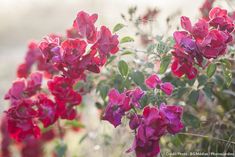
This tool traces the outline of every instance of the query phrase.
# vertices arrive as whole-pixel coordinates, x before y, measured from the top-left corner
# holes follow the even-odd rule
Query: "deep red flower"
[[[43,39],[39,44],[39,47],[43,55],[43,58],[47,61],[45,62],[49,62],[56,65],[60,63],[61,61],[61,56],[60,41],[60,37],[56,35],[52,34],[53,35],[49,35],[44,38]]]
[[[78,13],[76,19],[74,21],[73,26],[76,30],[80,38],[86,38],[88,43],[94,43],[96,40],[96,33],[97,35],[96,27],[94,25],[99,15],[95,14],[90,15],[85,12],[82,11]]]
[[[187,78],[191,80],[195,78],[196,77],[198,72],[196,68],[192,66],[192,63],[188,62],[183,62],[181,61],[180,63],[179,59],[175,58],[174,59],[174,60],[171,66],[171,70],[174,75],[178,77],[180,77],[184,75],[184,73],[187,77]]]
[[[39,119],[43,124],[44,128],[45,128],[53,124],[57,120],[59,115],[58,113],[58,109],[57,104],[56,104],[45,95],[44,94],[40,94],[39,96],[38,94],[38,98],[39,100],[37,104],[38,110],[38,115]]]
[[[227,43],[231,41],[231,35],[228,34],[224,32],[217,30],[211,30],[201,43],[200,46],[201,54],[205,57],[209,59],[212,58],[217,58],[217,57],[225,54],[227,46]]]
[[[17,69],[17,76],[20,78],[24,77],[25,78],[29,75],[30,71],[30,68],[32,68],[25,63],[23,63],[19,65]]]
[[[210,21],[209,24],[214,27],[217,28],[222,31],[226,30],[227,31],[230,33],[231,32],[234,30],[234,26],[233,21],[228,15],[227,10],[219,8],[220,7],[216,7],[212,9],[209,14]]]
[[[29,100],[23,100],[22,102],[15,106],[12,106],[7,112],[7,120],[8,130],[10,134],[10,136],[18,141],[21,141],[27,139],[38,138],[40,135],[40,130],[36,123],[35,123],[34,119],[37,115],[37,111],[32,108],[34,103],[33,101]]]
[[[85,41],[77,39],[69,39],[65,40],[65,41],[61,43],[61,46],[63,50],[62,54],[61,58],[62,56],[62,61],[65,65],[65,67],[69,67],[71,65],[75,64],[80,61],[80,59],[85,52],[86,51],[86,47],[87,45]]]
[[[192,34],[196,41],[200,42],[204,37],[206,37],[209,31],[209,26],[208,22],[202,19],[200,19],[197,23],[196,22],[192,28],[191,34]]]
[[[106,58],[106,57],[109,53],[114,54],[119,50],[118,45],[119,44],[118,37],[117,35],[112,35],[110,31],[107,27],[104,26],[103,25],[98,33],[97,37],[97,41],[95,45],[93,46],[96,47],[97,47],[99,53],[101,58]]]
[[[48,87],[50,91],[55,97],[56,101],[59,101],[68,103],[73,105],[77,105],[80,104],[82,98],[81,98],[80,94],[74,91],[72,85],[73,87],[74,82],[75,81],[70,78],[60,77],[54,77],[53,80],[48,81]]]

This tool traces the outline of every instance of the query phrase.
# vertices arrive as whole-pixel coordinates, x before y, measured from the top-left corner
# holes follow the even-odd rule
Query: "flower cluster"
[[[116,127],[121,124],[121,120],[127,111],[130,111],[132,107],[140,107],[139,101],[142,97],[144,95],[144,91],[142,91],[138,86],[136,89],[132,90],[128,90],[122,93],[120,93],[115,89],[110,90],[108,94],[109,100],[108,104],[105,111],[103,119],[108,121]]]
[[[154,105],[153,107],[147,106],[144,109],[143,114],[138,114],[136,109],[141,108],[140,101],[146,93],[139,87],[137,87],[133,90],[126,90],[122,93],[120,93],[115,89],[111,89],[108,94],[109,99],[108,104],[105,110],[104,114],[103,119],[108,121],[115,127],[121,124],[121,120],[124,115],[129,119],[129,126],[131,130],[135,130],[135,138],[132,147],[127,152],[135,151],[137,157],[153,157],[157,155],[160,151],[159,143],[160,137],[166,134],[166,133],[175,134],[179,132],[183,129],[183,125],[181,121],[183,111],[182,107],[175,105],[167,105],[163,103],[161,104],[159,109]],[[171,94],[173,90],[173,85],[168,82],[163,83],[155,73],[145,80],[145,83],[150,89],[159,88],[168,95],[172,95]],[[134,112],[130,111],[133,109]]]
[[[227,11],[216,7],[211,10],[209,14],[209,21],[204,20],[206,19],[201,19],[192,26],[190,19],[186,16],[181,17],[181,26],[185,31],[178,31],[174,32],[174,38],[175,42],[174,49],[171,53],[175,56],[171,67],[172,73],[176,76],[180,77],[186,75],[188,79],[192,79],[196,77],[198,72],[197,66],[204,68],[204,64],[210,59],[216,58],[220,56],[225,54],[228,44],[233,40],[231,34],[234,29],[234,25],[232,19],[228,16]]]
[[[41,132],[39,127],[39,123],[42,123],[44,128],[48,127],[56,122],[59,118],[71,120],[75,119],[77,115],[75,107],[81,103],[82,97],[79,91],[75,91],[73,87],[79,81],[86,80],[86,72],[89,71],[96,73],[100,73],[100,68],[105,64],[108,57],[118,51],[118,45],[119,43],[117,35],[113,35],[107,27],[103,26],[99,29],[95,27],[95,23],[98,17],[97,14],[90,15],[82,11],[78,13],[71,29],[67,31],[67,37],[64,37],[53,34],[51,34],[44,38],[39,44],[32,42],[29,44],[28,51],[26,55],[24,63],[18,67],[17,74],[21,79],[16,80],[5,96],[5,100],[10,100],[11,104],[10,108],[6,111],[7,117],[7,125],[10,136],[18,141],[34,139],[40,136]],[[43,74],[39,72],[30,73],[34,64],[37,64],[37,70],[42,71],[46,73],[46,78],[51,78],[47,82],[47,87],[50,93],[50,95],[47,90],[41,90],[42,84]]]
[[[136,154],[137,157],[153,157],[157,155],[160,151],[159,143],[160,137],[166,134],[166,133],[175,134],[179,132],[183,129],[183,125],[181,121],[182,113],[183,110],[182,107],[174,105],[170,106],[170,105],[161,104],[159,109],[156,107],[150,107],[148,106],[144,108],[143,115],[139,115],[135,114],[131,116],[130,123],[130,128],[137,131],[136,132],[136,133],[134,141],[132,147],[126,152],[130,152],[134,150],[135,150]]]
[[[60,37],[56,36],[48,36],[40,42],[39,47],[43,55],[45,60],[53,65],[58,71],[62,72],[65,77],[76,79],[83,77],[85,70],[87,70],[96,73],[100,73],[100,67],[104,65],[110,53],[113,54],[118,51],[118,43],[119,43],[117,35],[112,35],[110,31],[106,26],[102,26],[98,32],[94,24],[97,19],[97,14],[90,15],[84,12],[79,12],[74,22],[73,27],[68,33],[67,31],[69,37],[75,37],[73,38],[69,38],[63,41],[60,40]],[[75,32],[71,32],[72,29]]]
[[[31,72],[34,65],[35,64],[37,69],[40,71],[44,71],[45,72],[45,76],[49,78],[54,74],[58,73],[58,71],[49,63],[45,61],[42,55],[37,43],[35,41],[31,41],[28,45],[28,49],[23,63],[18,66],[17,72],[17,76],[20,78],[25,77],[23,78],[27,78],[28,76]]]

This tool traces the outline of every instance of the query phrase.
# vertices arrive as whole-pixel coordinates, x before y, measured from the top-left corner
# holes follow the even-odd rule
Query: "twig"
[[[177,134],[192,136],[204,138],[209,138],[210,139],[219,141],[232,144],[235,145],[235,142],[228,141],[223,139],[212,137],[198,134],[188,133],[179,133]]]

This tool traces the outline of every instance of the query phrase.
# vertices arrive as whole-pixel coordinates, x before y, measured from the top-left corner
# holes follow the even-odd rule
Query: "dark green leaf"
[[[142,72],[138,71],[134,71],[131,76],[133,81],[137,84],[137,85],[142,86],[144,82],[144,74]]]
[[[65,157],[65,154],[67,149],[67,145],[65,144],[61,144],[63,143],[56,145],[55,150],[56,156],[59,157]]]
[[[107,96],[109,89],[110,88],[106,85],[102,85],[99,90],[100,92],[101,97],[104,101]]]
[[[116,74],[116,76],[115,74],[112,81],[113,83],[112,87],[116,89],[119,89],[117,90],[121,92],[122,90],[123,92],[124,87],[124,83],[123,78],[120,74]]]
[[[207,82],[208,77],[205,75],[200,75],[197,80],[198,80],[198,87],[199,87],[206,84]]]
[[[189,94],[187,103],[190,105],[195,105],[197,103],[199,96],[199,91],[194,90]]]
[[[205,85],[205,88],[204,86],[203,90],[205,94],[209,99],[213,100],[213,94],[212,89],[212,85],[208,84],[209,85]]]
[[[180,97],[181,99],[184,95],[185,94],[187,93],[189,89],[186,87],[181,87],[179,88],[174,90],[173,95],[172,96],[179,99]]]
[[[109,57],[109,58],[106,64],[105,63],[106,66],[114,61],[117,56],[113,56]]]
[[[121,43],[133,42],[135,40],[131,37],[127,36],[125,37],[123,37],[120,42]]]
[[[189,113],[186,113],[186,111],[183,115],[183,120],[185,124],[190,126],[194,128],[196,128],[200,127],[200,120],[195,116]]]
[[[123,77],[127,77],[127,76],[129,72],[128,66],[126,62],[122,60],[120,62],[119,60],[118,67],[119,71],[122,76]]]
[[[162,57],[162,58],[160,66],[159,74],[161,74],[165,73],[165,72],[167,69],[171,61],[171,55],[169,55]]]
[[[119,23],[115,25],[113,29],[113,33],[117,32],[118,31],[124,27],[125,27],[125,25],[120,23]]]
[[[207,70],[206,68],[207,75],[209,78],[213,76],[216,70],[216,64],[211,63],[207,68]]]

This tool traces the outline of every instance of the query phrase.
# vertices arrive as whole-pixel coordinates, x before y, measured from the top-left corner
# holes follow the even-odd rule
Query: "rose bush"
[[[79,12],[73,23],[72,27],[67,30],[65,36],[50,34],[38,42],[33,41],[29,43],[27,52],[24,61],[17,69],[17,80],[13,82],[4,99],[10,102],[9,109],[5,111],[1,126],[2,138],[1,156],[6,157],[12,156],[10,149],[11,141],[15,140],[14,145],[20,145],[21,157],[38,156],[43,156],[43,145],[57,138],[61,141],[52,153],[53,156],[66,156],[67,146],[63,140],[69,130],[78,131],[85,126],[80,121],[81,117],[76,108],[83,102],[82,98],[95,89],[99,99],[94,103],[100,112],[100,119],[109,123],[115,128],[124,127],[133,135],[132,145],[123,151],[127,153],[135,152],[136,157],[153,157],[161,155],[161,151],[179,151],[181,146],[186,145],[185,151],[209,148],[217,146],[219,152],[223,151],[230,152],[234,151],[230,145],[216,144],[211,144],[211,140],[233,144],[234,118],[232,114],[234,110],[233,98],[235,93],[229,89],[233,83],[232,70],[234,58],[233,39],[234,19],[227,10],[213,6],[214,1],[206,0],[200,10],[203,16],[194,25],[187,16],[182,16],[180,22],[182,30],[175,30],[172,36],[162,36],[146,33],[144,28],[157,18],[160,12],[158,9],[149,9],[146,14],[136,17],[136,8],[130,8],[129,13],[130,18],[123,15],[125,22],[134,24],[143,46],[144,50],[134,49],[127,46],[129,42],[133,42],[134,38],[127,36],[121,38],[116,33],[126,26],[120,23],[115,26],[112,32],[106,26],[96,27],[95,23],[98,18],[98,14],[89,14],[83,11]],[[190,144],[192,136],[202,138],[197,145]],[[221,131],[218,125],[227,131],[223,137],[217,137]],[[217,105],[221,107],[219,111],[213,110],[211,106]],[[128,55],[134,61],[129,61],[124,58]],[[72,126],[67,130],[63,127],[68,124]],[[217,116],[213,119],[216,123],[210,122],[216,112]],[[210,130],[210,136],[205,135],[207,130]],[[203,130],[204,125],[208,125],[206,129]],[[205,106],[210,102],[210,107]]]

